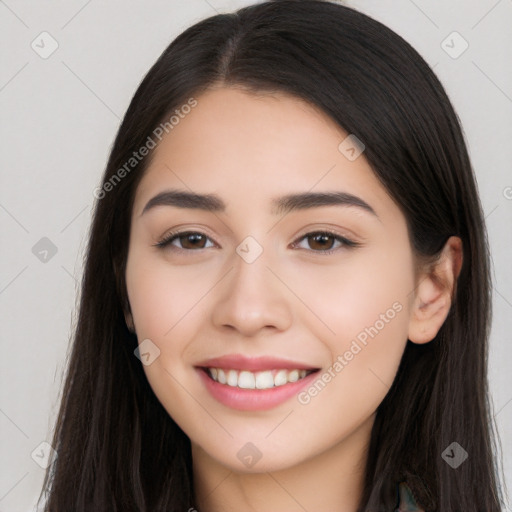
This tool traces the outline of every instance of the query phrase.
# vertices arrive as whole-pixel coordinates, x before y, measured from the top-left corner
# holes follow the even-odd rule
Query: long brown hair
[[[396,484],[405,480],[424,509],[442,512],[499,512],[502,498],[499,486],[495,429],[490,411],[487,377],[487,355],[491,305],[488,246],[475,180],[458,119],[440,82],[419,54],[402,38],[378,22],[354,10],[331,2],[284,0],[253,5],[233,13],[213,16],[187,29],[172,42],[149,71],[136,92],[119,129],[103,177],[101,193],[97,196],[86,256],[78,318],[52,445],[59,454],[46,473],[43,492],[47,491],[46,512],[185,511],[194,506],[190,442],[156,398],[134,353],[138,339],[126,326],[123,308],[129,307],[124,279],[134,194],[152,153],[126,170],[130,157],[176,109],[214,84],[234,85],[259,93],[278,91],[297,96],[320,108],[348,132],[365,143],[365,155],[379,180],[404,212],[415,251],[424,257],[435,257],[452,234],[461,237],[465,255],[450,314],[434,340],[421,346],[408,341],[395,381],[376,413],[359,511],[392,511],[397,503]],[[441,455],[455,441],[470,455],[458,468],[452,468]]]

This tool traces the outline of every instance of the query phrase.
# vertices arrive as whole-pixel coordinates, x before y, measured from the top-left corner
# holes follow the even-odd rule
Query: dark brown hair
[[[102,180],[105,185],[173,111],[214,85],[236,86],[255,93],[285,92],[315,105],[366,145],[365,155],[375,174],[405,214],[414,250],[423,257],[435,257],[452,234],[463,239],[464,260],[450,314],[434,340],[421,346],[408,341],[395,381],[376,413],[359,511],[392,511],[397,504],[397,483],[405,480],[424,509],[442,512],[499,512],[501,503],[494,426],[490,411],[487,375],[487,357],[491,302],[487,240],[475,180],[458,119],[440,82],[419,54],[403,39],[377,21],[350,8],[330,2],[285,0],[252,5],[234,13],[212,16],[187,29],[169,45],[141,82],[122,121]],[[157,400],[134,353],[138,339],[126,326],[123,308],[129,308],[125,279],[131,212],[136,188],[150,160],[146,156],[96,202],[87,251],[77,323],[53,443],[59,455],[47,471],[43,491],[47,491],[46,512],[113,512],[186,511],[195,505],[189,440]],[[454,470],[440,455],[454,441],[468,452],[469,458]]]

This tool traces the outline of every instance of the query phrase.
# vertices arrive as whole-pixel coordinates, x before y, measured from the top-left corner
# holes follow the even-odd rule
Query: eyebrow
[[[357,207],[377,217],[375,210],[364,200],[354,195],[339,191],[332,191],[328,192],[310,192],[291,194],[271,199],[272,208],[271,212],[275,215],[284,214],[293,211],[325,206],[334,206]],[[178,190],[166,190],[159,193],[149,200],[142,211],[141,216],[148,211],[158,206],[171,206],[188,209],[198,209],[210,212],[225,212],[226,204],[217,194],[201,194]]]

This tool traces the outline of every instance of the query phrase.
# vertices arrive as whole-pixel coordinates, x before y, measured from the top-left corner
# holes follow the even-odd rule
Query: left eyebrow
[[[272,208],[271,214],[278,215],[293,211],[333,205],[349,207],[357,207],[379,218],[374,209],[361,198],[345,192],[333,191],[329,192],[310,192],[287,195],[271,199]],[[142,211],[141,216],[150,209],[159,206],[171,206],[190,209],[198,209],[211,212],[225,212],[226,204],[217,194],[201,194],[178,190],[167,190],[158,194],[149,200]]]
[[[335,191],[333,192],[324,192],[314,193],[310,192],[297,194],[289,194],[272,200],[273,208],[272,213],[276,215],[290,212],[296,210],[302,210],[317,207],[337,205],[335,206],[345,206],[356,207],[370,213],[378,218],[378,216],[373,208],[366,202],[362,199],[349,193]]]

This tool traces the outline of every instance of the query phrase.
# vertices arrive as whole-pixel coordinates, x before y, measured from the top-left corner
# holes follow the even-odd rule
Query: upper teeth
[[[247,389],[267,389],[291,383],[303,378],[310,372],[306,370],[297,370],[299,369],[287,370],[283,369],[279,370],[269,370],[257,372],[246,371],[246,370],[241,371],[232,369],[228,370],[217,368],[208,368],[208,372],[212,379],[220,383],[233,387],[237,387]]]

